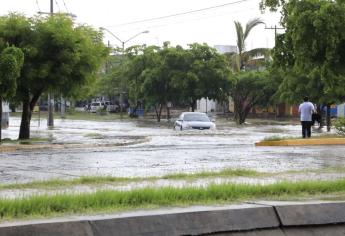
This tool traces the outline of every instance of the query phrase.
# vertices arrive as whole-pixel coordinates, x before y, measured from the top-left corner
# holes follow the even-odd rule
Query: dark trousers
[[[307,137],[311,137],[311,131],[312,121],[301,121],[302,127],[302,137],[305,138]]]

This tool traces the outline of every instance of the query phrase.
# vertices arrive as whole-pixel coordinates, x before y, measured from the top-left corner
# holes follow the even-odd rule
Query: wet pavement
[[[46,148],[27,150],[19,150],[14,152],[0,153],[0,178],[1,184],[17,183],[51,179],[56,178],[71,178],[83,176],[102,176],[137,177],[160,176],[173,173],[192,173],[204,171],[219,171],[226,168],[240,169],[249,169],[264,172],[274,173],[295,170],[303,170],[307,169],[320,170],[333,167],[342,167],[345,163],[345,146],[315,146],[293,147],[255,147],[254,143],[268,137],[277,136],[292,136],[296,137],[300,135],[300,128],[299,124],[281,125],[258,125],[248,124],[243,127],[236,127],[232,122],[221,119],[216,120],[218,130],[210,131],[174,131],[170,125],[160,125],[154,122],[134,121],[97,122],[93,121],[63,120],[56,119],[54,130],[47,129],[45,120],[41,120],[39,127],[37,119],[32,121],[31,137],[49,138],[53,144],[75,144],[75,148]],[[11,118],[11,127],[2,133],[3,138],[17,139],[20,122],[19,118]]]

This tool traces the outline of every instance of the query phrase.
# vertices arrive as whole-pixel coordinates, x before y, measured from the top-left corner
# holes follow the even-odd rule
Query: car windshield
[[[91,106],[100,106],[100,103],[92,103]]]
[[[184,121],[195,121],[208,122],[210,121],[207,115],[205,114],[185,114],[184,117]]]

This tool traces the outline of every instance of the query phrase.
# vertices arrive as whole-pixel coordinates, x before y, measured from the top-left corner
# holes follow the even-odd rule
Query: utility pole
[[[47,126],[50,127],[54,126],[54,120],[53,116],[54,106],[54,97],[50,90],[48,93],[48,113]],[[37,12],[40,14],[48,14],[51,16],[53,16],[54,12],[54,5],[53,1],[55,0],[50,0],[50,12]],[[65,100],[64,102],[61,96],[61,114],[62,118],[64,118],[65,105],[63,104],[62,106],[62,103],[65,103]],[[72,17],[76,17],[76,16],[70,13],[66,13],[66,15],[68,15]]]
[[[49,90],[48,97],[48,111],[47,126],[49,127],[53,127],[54,125],[53,110],[54,112],[54,98],[50,91]],[[50,0],[50,15],[52,16],[54,13],[54,7],[53,0]]]
[[[273,26],[275,27],[270,26],[272,27],[267,27],[265,24],[265,29],[274,30],[275,40],[275,45],[276,45],[277,31],[279,29],[286,29],[282,27],[277,27],[277,25]]]
[[[276,46],[277,36],[277,29],[286,29],[282,27],[277,27],[277,25],[276,25],[273,27],[267,27],[265,23],[265,29],[274,30],[274,39],[275,45],[273,46]],[[279,109],[277,104],[275,104],[275,119],[277,119],[278,115],[278,109]]]
[[[149,31],[147,30],[140,32],[134,35],[128,39],[124,41],[122,40],[109,30],[107,28],[101,27],[100,28],[101,30],[105,30],[106,31],[120,42],[121,42],[122,50],[122,63],[124,62],[125,52],[125,43],[126,43],[138,36],[142,34],[149,33]],[[123,109],[124,95],[123,82],[124,82],[122,78],[121,77],[120,85],[119,89],[120,89],[119,97],[120,109],[120,117],[122,120],[123,116],[123,112],[122,114]],[[109,46],[109,42],[108,40],[108,44]]]

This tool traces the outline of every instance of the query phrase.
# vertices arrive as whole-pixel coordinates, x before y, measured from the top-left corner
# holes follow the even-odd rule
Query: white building
[[[214,47],[217,51],[217,52],[221,54],[230,53],[237,53],[237,46],[233,45],[214,45]]]
[[[9,111],[10,113],[9,104],[4,102],[2,104],[2,114],[1,127],[3,128],[7,128],[9,125]]]

